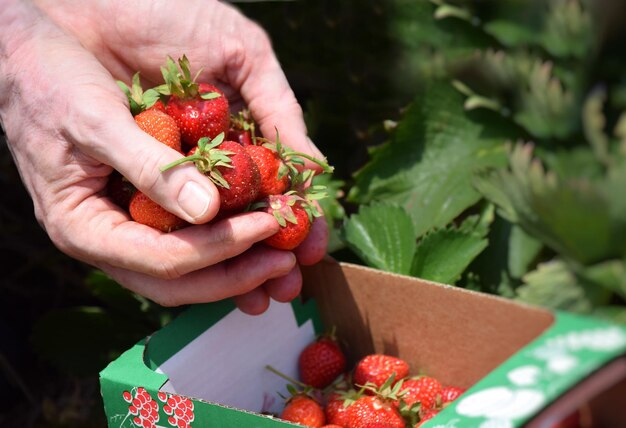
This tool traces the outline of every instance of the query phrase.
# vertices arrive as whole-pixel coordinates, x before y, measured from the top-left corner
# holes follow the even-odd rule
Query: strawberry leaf
[[[389,143],[373,152],[371,161],[355,175],[355,184],[348,196],[349,201],[364,204],[374,201],[386,201],[402,205],[412,216],[418,237],[434,227],[443,227],[465,210],[480,200],[481,196],[472,186],[471,179],[475,172],[486,167],[504,165],[506,161],[504,143],[510,135],[511,125],[503,126],[501,119],[495,113],[484,110],[466,113],[463,108],[463,96],[449,85],[438,85],[429,88],[422,97],[417,98],[398,125]],[[489,127],[480,120],[490,118]]]
[[[379,269],[402,274],[409,274],[414,253],[417,235],[411,218],[403,207],[389,203],[377,203],[367,206],[362,206],[357,214],[353,214],[345,223],[341,232],[343,239],[354,252],[369,265]]]
[[[433,231],[425,235],[418,244],[411,269],[411,275],[421,278],[447,284],[454,284],[469,265],[487,246],[488,242],[481,233],[476,233],[462,226],[458,228],[450,227]]]

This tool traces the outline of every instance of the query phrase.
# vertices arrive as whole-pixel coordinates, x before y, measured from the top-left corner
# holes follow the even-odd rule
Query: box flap
[[[328,326],[336,325],[338,338],[350,338],[351,347],[346,351],[352,360],[373,352],[390,353],[402,357],[415,367],[447,384],[452,383],[465,387],[472,385],[536,337],[553,323],[553,316],[550,312],[501,298],[405,276],[386,273],[373,269],[327,259],[314,266],[303,269],[304,283],[303,295],[315,299],[318,303],[323,323]]]

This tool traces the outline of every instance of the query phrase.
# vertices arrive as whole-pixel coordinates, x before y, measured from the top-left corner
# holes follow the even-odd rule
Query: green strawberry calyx
[[[174,95],[182,99],[193,99],[200,98],[204,100],[209,100],[218,98],[222,95],[218,92],[212,92],[200,93],[199,85],[196,81],[202,70],[201,68],[192,79],[191,75],[189,59],[184,55],[176,62],[168,55],[166,65],[161,67],[161,71],[165,83],[155,88],[156,91],[163,95]]]
[[[224,133],[221,133],[212,140],[208,137],[204,137],[199,140],[196,150],[193,154],[182,158],[160,168],[162,173],[174,167],[187,162],[194,162],[198,170],[207,176],[217,185],[229,189],[230,185],[225,179],[217,167],[233,168],[232,161],[230,157],[235,152],[219,149],[219,147],[224,140]]]
[[[145,91],[143,89],[140,80],[140,73],[138,72],[133,75],[131,85],[130,87],[120,80],[116,81],[117,84],[126,95],[129,102],[130,110],[133,116],[134,116],[151,107],[160,99],[161,95],[156,88],[151,88]]]

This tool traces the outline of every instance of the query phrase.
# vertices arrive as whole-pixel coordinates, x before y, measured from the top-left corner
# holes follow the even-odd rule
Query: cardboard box
[[[134,346],[101,372],[101,388],[109,426],[119,428],[140,426],[161,427],[178,426],[240,428],[293,426],[263,413],[278,413],[283,405],[279,393],[287,395],[284,381],[264,368],[268,363],[289,376],[297,376],[297,354],[326,326],[336,326],[338,336],[347,342],[347,355],[352,362],[369,353],[378,352],[396,355],[408,361],[413,370],[434,376],[442,382],[472,388],[424,426],[431,427],[547,427],[579,408],[587,426],[610,427],[626,426],[626,416],[618,404],[626,402],[626,329],[594,319],[547,311],[488,295],[326,259],[314,267],[304,269],[303,299],[287,304],[272,303],[266,314],[256,317],[244,315],[229,301],[193,306],[167,326]]]

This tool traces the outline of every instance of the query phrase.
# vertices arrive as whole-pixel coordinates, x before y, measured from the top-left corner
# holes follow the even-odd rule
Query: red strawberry
[[[248,109],[244,109],[236,115],[231,115],[230,123],[230,127],[227,134],[227,139],[238,142],[244,146],[246,146],[254,144],[257,135],[255,131],[256,129],[256,125]]]
[[[127,210],[129,206],[131,198],[136,190],[132,184],[117,171],[113,171],[109,176],[107,184],[107,194],[111,200],[121,207]]]
[[[281,419],[310,427],[321,427],[326,423],[323,408],[313,399],[305,395],[296,395],[289,400],[281,415]]]
[[[162,94],[171,95],[165,107],[167,113],[175,119],[181,131],[183,143],[191,147],[195,146],[200,138],[207,137],[214,138],[221,133],[229,131],[230,117],[228,100],[222,92],[214,86],[207,83],[196,83],[191,77],[188,59],[184,56],[178,61],[178,65],[168,56],[166,67],[162,67],[162,71],[166,84],[159,88]]]
[[[401,390],[402,395],[402,399],[407,405],[411,406],[417,402],[421,403],[420,409],[420,413],[424,414],[435,407],[437,403],[437,399],[442,390],[441,384],[434,378],[426,376],[421,376],[419,377],[407,379],[403,382]]]
[[[461,387],[453,386],[449,386],[442,388],[440,395],[441,399],[441,405],[445,405],[457,399],[460,395],[464,393],[466,389]]]
[[[153,137],[162,143],[175,150],[181,152],[181,134],[175,120],[167,114],[155,108],[151,108],[142,112],[135,116],[135,120],[139,128]]]
[[[259,198],[264,198],[273,195],[283,194],[289,188],[289,177],[287,168],[280,158],[277,152],[267,147],[254,145],[244,145],[246,150],[250,155],[258,166],[261,177],[261,188],[259,194]]]
[[[208,137],[202,138],[198,141],[198,146],[190,151],[189,155],[160,169],[164,171],[187,161],[193,161],[198,169],[216,184],[220,195],[221,206],[219,210],[234,212],[241,211],[257,198],[260,186],[260,176],[257,165],[242,146],[232,141],[223,141],[224,134],[220,134],[212,142]]]
[[[396,381],[408,376],[409,372],[409,365],[404,360],[391,356],[380,354],[371,354],[360,360],[355,367],[353,380],[357,387],[363,386],[369,382],[380,388],[389,378],[394,373]]]
[[[404,420],[394,406],[389,402],[377,396],[363,396],[348,407],[347,414],[348,423],[345,428],[364,428],[371,425],[367,424],[381,424],[387,428],[404,428],[405,424]]]
[[[417,428],[421,427],[424,423],[425,422],[433,418],[438,414],[440,410],[436,409],[432,409],[427,412],[427,413],[423,415],[420,421],[415,426],[415,428]]]
[[[325,425],[321,428],[344,428],[343,426],[334,424],[327,424],[329,425]]]
[[[248,146],[253,145],[252,136],[250,131],[239,130],[230,128],[227,133],[226,138],[231,141],[235,141],[244,146]]]
[[[347,411],[352,400],[346,401],[346,395],[334,392],[329,397],[326,405],[324,409],[327,422],[333,424],[343,426],[347,426],[348,422],[348,413]],[[350,394],[353,396],[357,393],[353,390]]]
[[[130,200],[129,211],[132,219],[137,222],[160,230],[164,232],[170,232],[185,227],[188,223],[169,212],[153,201],[140,191],[136,191]]]
[[[306,384],[315,388],[322,389],[329,385],[344,372],[346,365],[346,358],[333,335],[322,337],[315,342],[310,344],[300,353],[299,360],[299,366],[300,380]]]
[[[309,206],[306,201],[302,198],[293,194],[287,194],[283,195],[272,195],[265,199],[263,211],[270,213],[275,217],[281,226],[278,232],[264,240],[266,244],[277,249],[292,250],[302,243],[307,237],[310,230],[313,215],[308,213]]]

